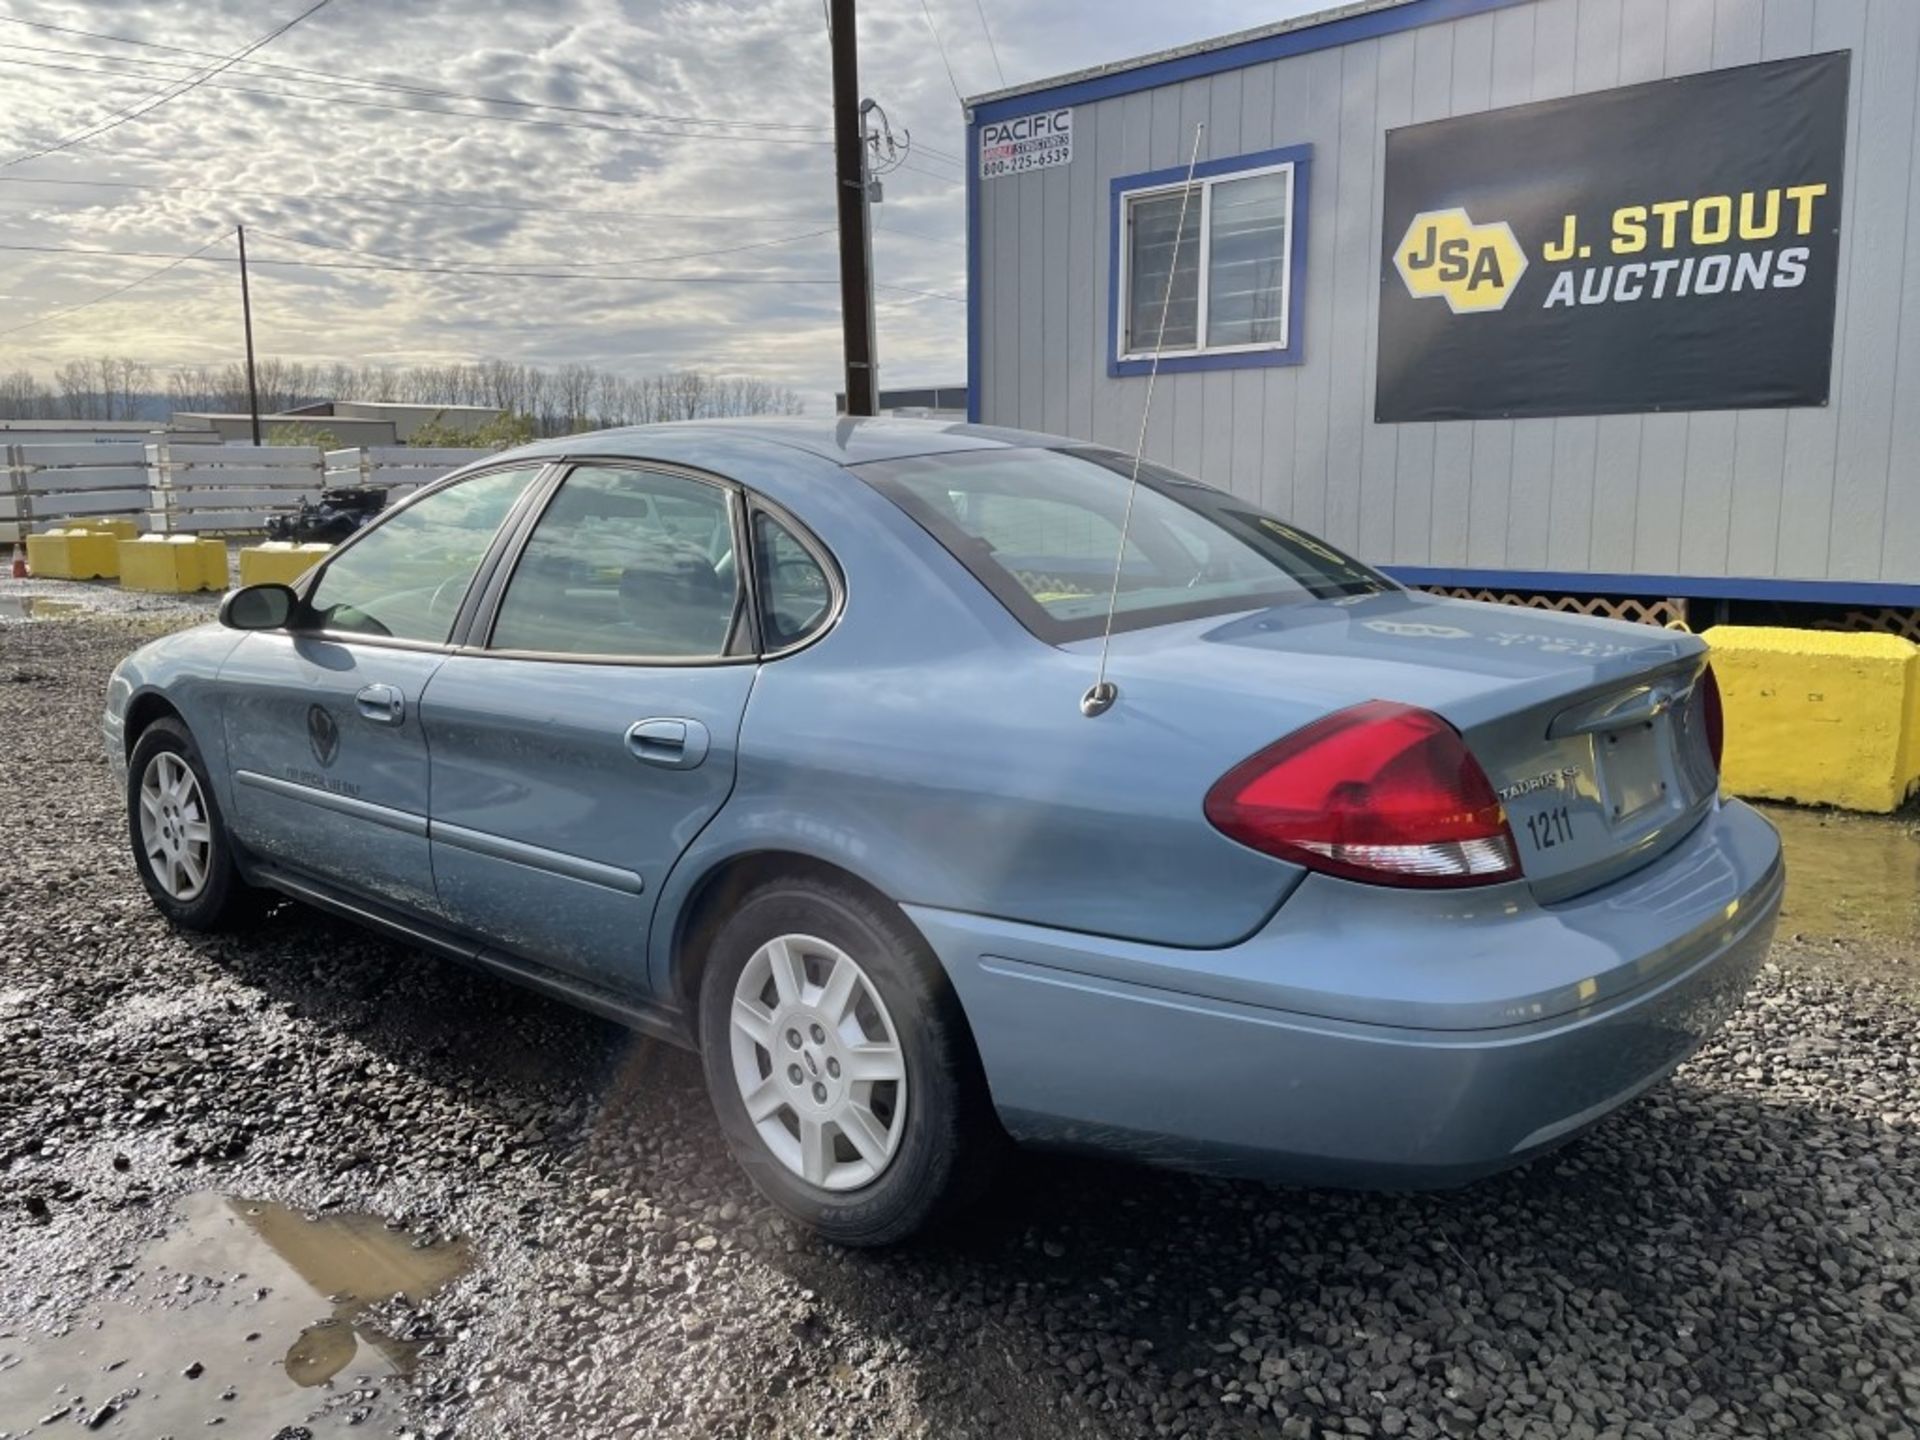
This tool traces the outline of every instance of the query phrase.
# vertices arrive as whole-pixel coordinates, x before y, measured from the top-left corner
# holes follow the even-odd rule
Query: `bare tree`
[[[196,365],[177,369],[169,373],[166,380],[165,393],[170,407],[176,411],[205,411],[215,407],[218,382],[217,374],[210,366]]]
[[[596,374],[591,367],[575,362],[570,362],[560,367],[555,377],[556,405],[562,423],[568,432],[586,429],[587,414]]]
[[[596,374],[594,386],[594,408],[597,425],[602,428],[615,426],[627,423],[623,378],[609,371],[601,371]]]
[[[55,398],[43,383],[30,370],[16,369],[0,377],[0,418],[13,419],[36,419],[51,418],[57,409]]]
[[[97,398],[91,385],[92,367],[88,361],[74,360],[66,363],[56,372],[55,380],[60,390],[62,409],[67,419],[97,419]]]
[[[152,382],[152,368],[149,364],[124,356],[101,361],[103,382],[110,376],[110,387],[120,419],[131,420],[140,418],[138,412],[146,398]]]
[[[522,413],[525,409],[525,372],[523,367],[496,359],[490,359],[482,363],[484,403],[509,413]]]
[[[362,366],[360,372],[360,385],[357,399],[373,402],[392,402],[400,398],[398,390],[398,374],[393,368],[382,366]]]
[[[525,409],[534,419],[537,432],[543,435],[555,434],[552,392],[546,372],[536,367],[528,367],[524,379]]]
[[[267,355],[256,363],[260,409],[267,416],[322,399],[489,407],[528,418],[537,434],[565,433],[589,427],[760,414],[796,414],[803,408],[795,391],[764,379],[684,369],[637,377],[572,361],[551,370],[495,359],[471,363],[407,366],[316,364]],[[17,418],[58,415],[79,420],[132,419],[158,399],[176,411],[244,413],[250,404],[246,370],[239,362],[177,366],[157,380],[153,366],[132,356],[105,356],[67,361],[46,381],[24,368],[0,378],[0,412]]]

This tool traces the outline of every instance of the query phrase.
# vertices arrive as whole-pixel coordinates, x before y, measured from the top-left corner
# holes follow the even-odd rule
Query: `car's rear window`
[[[1100,634],[1104,627],[1123,527],[1128,539],[1115,602],[1114,628],[1121,630],[1308,599],[1367,593],[1392,588],[1392,582],[1342,553],[1232,495],[1149,463],[1142,463],[1130,521],[1126,518],[1132,457],[1091,447],[1059,450],[1018,448],[958,452],[862,465],[854,471],[894,501],[956,557],[1037,636],[1054,644]]]

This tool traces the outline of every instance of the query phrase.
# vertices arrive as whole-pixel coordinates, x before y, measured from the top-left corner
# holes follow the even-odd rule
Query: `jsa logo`
[[[1509,225],[1504,222],[1476,225],[1465,210],[1459,207],[1416,214],[1394,256],[1395,264],[1410,294],[1416,298],[1444,298],[1455,315],[1502,310],[1529,263]]]

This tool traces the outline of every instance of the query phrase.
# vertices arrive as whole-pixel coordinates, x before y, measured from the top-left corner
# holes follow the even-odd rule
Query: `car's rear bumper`
[[[1312,932],[1286,920],[1294,901],[1245,944],[1218,951],[1169,951],[945,912],[909,909],[945,965],[967,1012],[1002,1120],[1020,1140],[1107,1150],[1184,1166],[1321,1183],[1414,1186],[1454,1184],[1505,1167],[1572,1135],[1665,1076],[1735,1009],[1768,948],[1785,879],[1776,835],[1752,810],[1734,801],[1719,807],[1676,849],[1628,878],[1566,903],[1541,907],[1510,893],[1497,912],[1432,891],[1411,907],[1339,881],[1307,907]],[[1387,993],[1394,974],[1425,981],[1414,996]],[[1355,981],[1347,995],[1327,987],[1344,965]],[[1490,989],[1525,976],[1524,989],[1504,999]],[[1388,1013],[1391,1024],[1354,1017]],[[1462,1024],[1468,1016],[1511,1023]]]

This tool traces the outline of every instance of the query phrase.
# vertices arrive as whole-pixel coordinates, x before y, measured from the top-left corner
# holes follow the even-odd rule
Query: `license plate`
[[[1616,823],[1630,820],[1665,801],[1667,789],[1660,753],[1659,735],[1652,724],[1643,724],[1626,730],[1609,732],[1598,740],[1596,747],[1610,804],[1611,819]]]

